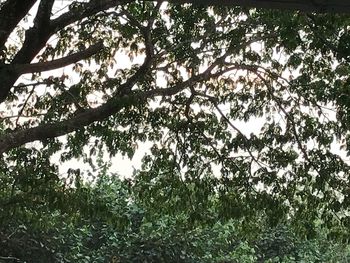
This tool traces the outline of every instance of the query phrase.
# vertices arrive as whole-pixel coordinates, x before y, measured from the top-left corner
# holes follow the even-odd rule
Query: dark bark
[[[21,48],[15,56],[11,63],[12,64],[26,64],[31,62],[31,61],[39,52],[45,45],[47,41],[53,33],[49,26],[51,10],[54,0],[41,0],[38,9],[36,16],[34,20],[34,26],[25,32],[25,40]],[[2,81],[0,84],[0,103],[5,101],[13,85],[21,74],[17,72],[10,69],[12,68],[4,65],[0,69],[0,78]],[[24,1],[20,1],[21,3]]]
[[[30,142],[37,140],[42,140],[56,137],[72,132],[89,124],[95,121],[103,119],[117,112],[122,108],[118,101],[112,101],[97,108],[91,109],[76,115],[76,116],[68,120],[54,123],[52,124],[46,124],[40,125],[36,127],[15,132],[6,134],[0,138],[0,153],[5,152],[10,149],[24,144]]]
[[[37,0],[8,0],[1,6],[0,13],[0,49],[3,49],[6,42],[10,34],[20,21],[28,12],[33,5],[34,5]]]
[[[29,64],[13,64],[9,65],[10,71],[13,71],[19,74],[31,73],[38,72],[42,72],[56,69],[64,67],[75,63],[81,60],[86,59],[99,52],[104,47],[102,41],[86,49],[62,58],[46,62],[42,62]]]
[[[53,138],[64,135],[77,130],[93,123],[93,122],[103,120],[119,112],[120,110],[129,105],[136,105],[156,96],[169,96],[175,94],[186,87],[187,87],[190,82],[185,82],[175,88],[159,89],[143,92],[131,93],[130,95],[126,95],[111,99],[106,103],[96,108],[93,108],[77,114],[73,117],[67,120],[62,121],[50,124],[43,124],[36,127],[9,133],[0,137],[0,155],[10,149],[20,146],[24,144],[38,140],[42,141],[46,139]]]
[[[11,63],[12,65],[23,64],[29,64],[34,58],[45,46],[50,37],[56,32],[70,24],[109,8],[125,3],[132,1],[130,0],[119,1],[113,0],[93,0],[87,3],[83,3],[80,7],[72,9],[54,20],[50,20],[50,16],[53,2],[53,0],[41,0],[34,22],[34,26],[26,31],[25,36],[25,40],[21,48],[15,56]],[[5,101],[12,87],[23,72],[13,70],[14,67],[2,66],[0,69],[0,79],[2,80],[0,84],[0,103]]]

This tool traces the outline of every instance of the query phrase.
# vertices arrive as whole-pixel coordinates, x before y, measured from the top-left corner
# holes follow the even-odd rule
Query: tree
[[[50,160],[53,154],[60,153],[61,161],[79,158],[94,165],[96,159],[107,152],[112,156],[119,153],[132,157],[139,142],[153,142],[150,155],[145,156],[142,167],[132,183],[141,188],[151,188],[156,194],[148,199],[165,202],[177,186],[184,184],[189,188],[201,188],[194,196],[181,187],[186,199],[174,204],[171,209],[184,205],[192,207],[194,219],[200,215],[200,208],[210,202],[208,192],[216,195],[220,201],[220,217],[225,218],[253,218],[256,213],[266,215],[271,225],[290,218],[300,225],[308,236],[315,219],[346,229],[350,222],[346,212],[349,205],[349,164],[343,156],[349,152],[349,44],[348,16],[332,14],[312,14],[219,6],[210,7],[145,1],[107,0],[73,1],[64,9],[55,0],[26,1],[8,0],[0,6],[0,43],[2,52],[0,72],[0,99],[2,103],[0,139],[1,167],[0,173],[3,189],[13,189],[3,193],[2,207],[18,204],[38,189],[45,191],[47,184],[52,187],[55,196],[65,189],[58,177],[58,165]],[[78,178],[82,176],[80,169],[69,169],[68,174]],[[33,199],[33,203],[43,198],[40,191]],[[251,123],[257,123],[256,127],[249,132]],[[68,70],[56,70],[69,65]],[[343,152],[333,150],[339,146]],[[52,202],[49,197],[42,202]],[[125,59],[129,64],[119,62]]]
[[[0,12],[1,21],[0,22],[0,28],[1,32],[0,41],[1,50],[3,50],[3,64],[0,74],[2,81],[0,92],[0,101],[4,102],[10,94],[14,84],[22,74],[29,73],[38,73],[63,67],[77,62],[83,59],[88,58],[97,53],[103,49],[103,43],[98,43],[63,58],[54,60],[29,64],[35,57],[45,46],[48,40],[54,35],[69,26],[109,8],[125,4],[133,1],[121,1],[117,3],[113,1],[103,1],[97,0],[82,4],[71,3],[71,10],[54,19],[51,19],[51,12],[54,5],[55,1],[41,1],[37,14],[34,20],[34,26],[26,30],[23,42],[23,46],[12,54],[5,53],[6,47],[6,43],[10,35],[19,23],[34,5],[38,1],[27,1],[24,5],[19,1],[12,0],[3,3]],[[98,110],[89,111],[64,122],[57,123],[57,125],[47,125],[11,134],[0,139],[0,153],[4,151],[31,141],[55,137],[66,134],[73,131],[77,128],[90,124],[95,121],[103,119],[118,111],[118,109],[110,110],[108,103]],[[314,4],[308,3],[290,3],[286,1],[279,3],[272,4],[267,1],[261,1],[257,3],[253,1],[248,1],[241,3],[239,2],[235,4],[246,6],[266,7],[299,9],[307,11],[313,11]],[[317,8],[337,11],[346,10],[346,3],[332,3],[332,7],[320,4]],[[142,33],[146,39],[149,29],[152,26],[150,22],[149,26],[142,29]],[[129,89],[134,83],[134,78],[128,82],[124,83],[125,89]],[[148,96],[163,95],[155,93],[141,95],[142,99]],[[146,70],[149,59],[145,61],[142,70]],[[201,1],[201,4],[207,5],[215,4],[209,1],[205,2]],[[222,4],[226,5],[231,4],[224,0]],[[186,1],[173,1],[176,3],[185,3]],[[152,58],[152,54],[147,54],[148,58]],[[61,128],[56,128],[58,124]]]
[[[255,8],[270,8],[286,10],[299,10],[305,12],[317,12],[324,13],[328,12],[343,13],[350,13],[350,5],[345,1],[338,0],[336,1],[329,1],[325,0],[319,1],[304,1],[300,0],[296,1],[288,0],[275,1],[271,0],[202,0],[172,0],[168,2],[179,4],[187,3],[191,3],[197,5],[216,6],[214,5],[226,6],[224,5],[231,6],[254,7]]]
[[[239,220],[220,220],[214,195],[211,205],[201,211],[203,216],[195,222],[188,220],[192,213],[185,205],[180,211],[169,213],[169,206],[181,198],[179,189],[168,198],[168,202],[155,203],[152,208],[147,199],[138,199],[138,189],[130,186],[126,181],[102,171],[94,184],[82,183],[60,198],[65,204],[59,209],[51,207],[27,205],[33,200],[28,199],[25,213],[14,214],[5,228],[1,229],[0,241],[0,259],[5,262],[112,262],[136,263],[141,262],[201,262],[205,263],[242,262],[314,262],[318,260],[325,262],[346,262],[350,255],[349,246],[327,240],[325,231],[318,231],[316,238],[309,240],[298,236],[290,225],[267,227],[261,219],[251,224],[255,231],[248,232]],[[199,189],[188,189],[193,195]]]

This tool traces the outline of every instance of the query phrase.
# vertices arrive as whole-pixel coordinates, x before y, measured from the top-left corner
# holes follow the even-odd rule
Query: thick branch
[[[70,24],[97,13],[115,6],[132,1],[133,0],[92,0],[87,3],[80,4],[78,8],[69,10],[68,12],[53,20],[47,21],[49,15],[46,11],[51,9],[53,0],[42,0],[42,9],[38,10],[36,21],[33,27],[27,30],[25,34],[25,40],[21,48],[15,56],[11,64],[29,64],[45,45],[48,40],[54,33]],[[12,87],[20,75],[20,74],[15,71],[10,71],[10,67],[4,67],[0,69],[0,79],[2,80],[0,84],[0,103],[5,101]],[[46,21],[46,24],[41,21]]]
[[[48,40],[53,33],[49,26],[51,12],[54,0],[41,0],[38,8],[37,13],[34,19],[34,26],[29,29],[25,32],[25,40],[21,48],[15,56],[11,64],[23,64],[30,63],[32,60],[45,45]],[[0,69],[0,79],[2,80],[0,84],[0,103],[5,101],[13,85],[21,74],[14,71],[11,71],[10,67],[5,66]],[[18,1],[21,3],[19,5],[27,1]]]
[[[51,12],[54,4],[55,0],[41,0],[40,2],[36,16],[34,20],[34,27],[41,28],[48,25],[50,21]]]
[[[197,5],[206,6],[210,5],[211,6],[223,6],[221,5],[230,6],[239,6],[246,7],[265,8],[271,9],[292,10],[297,10],[305,12],[314,12],[323,13],[327,12],[332,13],[350,13],[350,5],[349,1],[343,0],[303,0],[168,0],[168,2],[176,4],[191,3]]]
[[[9,133],[0,137],[0,154],[5,152],[11,149],[36,140],[44,140],[49,138],[53,138],[67,134],[94,122],[102,120],[118,112],[125,107],[132,104],[137,104],[149,98],[159,95],[156,91],[150,92],[140,92],[115,98],[96,108],[90,109],[76,115],[70,119],[50,124],[43,124],[36,127]]]
[[[21,64],[9,65],[10,69],[20,74],[39,72],[47,71],[56,69],[64,67],[72,64],[84,59],[86,59],[99,52],[104,47],[102,42],[99,43],[94,45],[90,47],[85,50],[72,54],[62,58],[46,62],[42,62],[30,64]]]
[[[27,1],[19,0],[8,0],[1,6],[0,13],[0,49],[2,49],[12,31],[28,12],[33,5],[34,5],[37,0],[25,0]]]
[[[49,21],[50,15],[49,11],[52,7],[53,0],[42,0],[39,7],[35,21],[34,26],[26,31],[25,40],[20,50],[13,59],[12,64],[29,64],[32,60],[45,45],[48,40],[54,33],[70,24],[109,8],[114,7],[123,3],[131,2],[133,0],[91,0],[87,3],[80,3],[75,9],[74,7],[66,13],[55,19]],[[0,103],[4,101],[13,85],[21,74],[16,71],[11,71],[9,67],[3,67],[0,71],[0,78],[2,81],[0,84]],[[28,69],[28,72],[33,72]]]
[[[122,97],[117,100],[113,100],[107,103],[96,108],[90,109],[82,113],[78,114],[74,117],[68,120],[50,124],[43,124],[36,127],[15,132],[11,133],[5,135],[0,138],[0,153],[6,152],[8,150],[26,143],[31,142],[38,140],[42,140],[50,138],[54,138],[74,131],[98,120],[102,120],[106,118],[111,115],[116,113],[124,107],[125,107],[125,102],[129,99]]]
[[[70,119],[50,124],[43,124],[35,127],[6,134],[0,137],[0,154],[5,152],[11,149],[36,140],[44,140],[49,138],[53,138],[67,134],[90,124],[96,121],[100,121],[105,119],[112,115],[117,113],[122,109],[130,105],[137,105],[157,96],[171,96],[199,82],[216,76],[216,74],[209,74],[212,68],[210,67],[202,73],[194,76],[187,80],[169,88],[163,89],[155,89],[147,91],[142,91],[130,92],[129,94],[116,97],[111,99],[104,104],[98,107],[90,109],[76,115]],[[131,90],[131,87],[125,87],[128,85],[134,85],[134,81],[129,81],[122,85],[124,90]]]
[[[49,138],[53,138],[67,134],[94,122],[102,120],[118,112],[125,107],[132,104],[136,104],[158,95],[163,95],[167,92],[163,89],[161,92],[153,91],[135,93],[132,95],[127,95],[113,99],[102,105],[96,108],[90,109],[80,113],[68,120],[50,124],[43,124],[36,127],[10,133],[7,134],[0,137],[0,154],[5,152],[11,149],[36,140],[44,140]]]

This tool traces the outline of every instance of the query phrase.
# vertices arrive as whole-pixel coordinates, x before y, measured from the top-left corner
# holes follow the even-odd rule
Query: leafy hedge
[[[1,229],[0,255],[4,262],[78,262],[123,262],[127,263],[148,262],[220,263],[237,262],[348,262],[350,258],[350,247],[337,241],[327,240],[327,230],[319,228],[316,236],[309,240],[293,231],[296,226],[288,225],[267,226],[263,220],[246,223],[237,219],[217,221],[211,224],[209,220],[196,221],[190,220],[189,211],[185,210],[176,214],[165,213],[167,204],[158,203],[158,213],[135,196],[140,196],[128,181],[123,181],[113,176],[101,176],[94,184],[78,183],[78,187],[67,189],[60,198],[65,199],[54,209],[44,204],[36,210],[29,204],[17,204],[18,210],[12,214],[11,220],[2,220]],[[8,190],[2,188],[2,199]],[[54,186],[50,191],[57,194]],[[251,228],[244,229],[244,225]]]

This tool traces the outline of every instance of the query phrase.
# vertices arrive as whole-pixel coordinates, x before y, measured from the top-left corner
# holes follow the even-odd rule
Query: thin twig
[[[21,109],[18,114],[18,116],[15,123],[16,127],[18,124],[18,122],[28,102],[30,98],[33,94],[35,89],[35,86],[33,86],[23,105]]]

